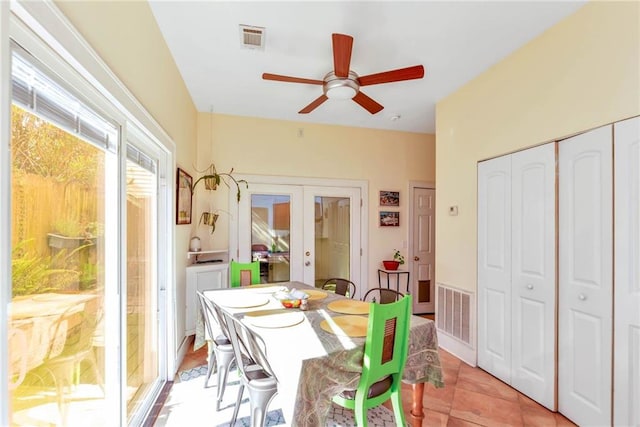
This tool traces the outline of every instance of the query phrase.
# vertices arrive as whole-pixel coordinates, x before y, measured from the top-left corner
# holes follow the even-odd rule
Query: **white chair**
[[[224,322],[220,317],[213,303],[200,292],[197,290],[197,296],[200,303],[205,324],[208,347],[208,361],[207,372],[204,386],[207,387],[211,375],[213,371],[214,362],[216,363],[217,373],[217,382],[216,411],[220,411],[220,406],[224,395],[230,366],[234,359],[234,353],[229,336],[229,332]]]
[[[230,425],[234,425],[236,420],[245,386],[249,391],[251,422],[251,427],[260,427],[264,426],[268,406],[277,392],[277,379],[268,362],[264,350],[264,346],[260,337],[254,333],[238,320],[231,316],[224,314],[230,332],[230,336],[235,355],[237,365],[240,372],[241,382],[238,397]]]

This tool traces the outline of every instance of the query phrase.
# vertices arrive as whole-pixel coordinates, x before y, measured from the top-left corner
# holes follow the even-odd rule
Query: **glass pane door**
[[[126,169],[127,185],[126,189],[127,201],[127,265],[126,358],[126,394],[128,419],[135,415],[137,410],[145,401],[159,377],[158,305],[156,233],[157,227],[157,179],[155,163],[149,160],[135,149],[130,146]]]
[[[244,192],[238,207],[238,256],[233,258],[240,262],[248,262],[254,260],[260,261],[261,267],[261,282],[266,283],[296,280],[302,281],[302,215],[302,190],[299,186],[279,185],[253,184]]]
[[[298,281],[320,287],[326,279],[333,277],[345,277],[360,285],[360,189],[353,187],[338,187],[250,183],[239,204],[237,216],[238,254],[239,261],[260,260],[261,266],[261,282]]]
[[[315,196],[314,211],[315,282],[316,287],[321,287],[328,278],[350,278],[350,258],[351,254],[350,243],[350,199],[343,197],[331,197]]]
[[[12,301],[9,322],[9,391],[11,424],[20,425],[86,425],[89,419],[92,425],[106,425],[105,361],[105,271],[116,268],[111,258],[105,255],[105,238],[113,231],[107,220],[107,214],[106,193],[113,194],[106,184],[106,174],[115,168],[115,155],[99,148],[13,104],[11,121],[12,169]]]
[[[251,255],[252,261],[260,261],[260,271],[261,283],[285,282],[290,280],[290,246],[291,228],[290,224],[291,208],[290,195],[251,194]]]
[[[304,186],[304,245],[305,251],[304,282],[320,288],[328,278],[344,278],[353,281],[360,291],[360,189],[351,187],[326,187]]]

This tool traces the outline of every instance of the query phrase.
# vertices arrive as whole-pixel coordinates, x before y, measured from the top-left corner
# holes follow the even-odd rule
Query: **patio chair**
[[[197,296],[200,303],[205,323],[206,333],[206,337],[208,348],[208,359],[207,372],[204,385],[206,389],[213,370],[214,363],[216,363],[217,379],[216,411],[220,411],[220,406],[224,395],[230,366],[234,359],[234,354],[227,328],[220,319],[213,303],[199,291],[197,291]]]
[[[264,427],[268,406],[277,392],[277,379],[267,360],[264,350],[264,344],[261,338],[232,316],[224,314],[229,329],[236,360],[240,375],[241,383],[236,404],[230,425],[235,425],[245,386],[249,391],[251,427]]]
[[[64,424],[66,422],[65,387],[73,387],[80,383],[82,374],[81,367],[82,362],[88,363],[93,375],[93,379],[100,387],[104,394],[104,383],[98,367],[93,345],[93,338],[102,315],[102,310],[97,297],[85,302],[83,307],[76,305],[70,307],[57,319],[48,354],[40,368],[49,373],[55,384],[57,395],[57,403]]]
[[[407,357],[411,310],[411,295],[407,295],[399,301],[386,304],[371,304],[364,350],[363,370],[357,388],[353,390],[345,390],[333,398],[333,402],[343,407],[354,410],[355,414],[356,424],[361,427],[367,427],[367,410],[381,404],[390,399],[392,403],[396,425],[405,426],[405,421],[401,395],[401,380]]]
[[[403,298],[404,294],[398,291],[391,289],[381,287],[377,287],[368,290],[362,300],[366,302],[370,302],[384,304],[395,302]]]
[[[323,283],[322,289],[334,292],[341,295],[346,296],[353,299],[356,292],[356,285],[349,280],[341,278],[330,278]]]

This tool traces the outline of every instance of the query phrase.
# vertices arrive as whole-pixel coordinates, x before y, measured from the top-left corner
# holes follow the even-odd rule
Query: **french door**
[[[234,204],[237,209],[237,222],[231,221],[230,256],[242,262],[258,259],[261,263],[261,282],[301,281],[310,285],[321,286],[327,278],[343,277],[359,283],[361,279],[361,220],[361,189],[356,187],[322,186],[291,184],[264,184],[250,181],[248,190],[243,192],[243,196],[239,204]],[[235,243],[232,236],[237,236]]]

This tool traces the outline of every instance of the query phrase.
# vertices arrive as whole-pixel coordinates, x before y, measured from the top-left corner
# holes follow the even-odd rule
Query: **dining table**
[[[363,362],[367,319],[369,303],[354,300],[298,282],[293,281],[205,291],[204,295],[226,313],[240,320],[258,335],[264,343],[266,356],[278,380],[278,400],[282,406],[283,414],[289,425],[305,427],[324,426],[330,410],[332,397],[347,389],[356,389],[359,380]],[[436,329],[433,321],[413,314],[410,320],[409,344],[407,359],[402,380],[411,385],[412,395],[409,425],[420,426],[424,417],[422,402],[425,383],[430,383],[437,387],[444,387],[443,376],[439,357]],[[309,297],[306,309],[284,308],[276,295],[294,290],[305,292]]]

